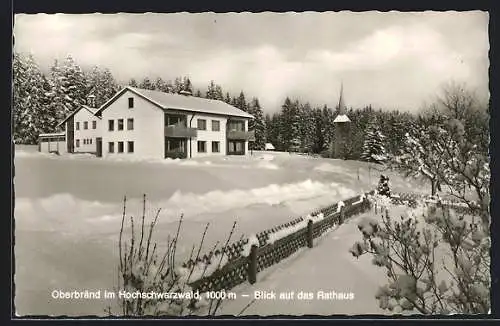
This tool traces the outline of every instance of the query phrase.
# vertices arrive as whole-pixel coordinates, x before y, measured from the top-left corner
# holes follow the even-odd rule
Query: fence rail
[[[348,218],[366,211],[370,209],[370,202],[365,196],[373,195],[374,191],[365,194],[353,197],[343,201],[343,205],[339,205],[340,202],[317,210],[310,214],[311,219],[307,217],[300,217],[293,220],[257,234],[258,245],[252,243],[248,257],[243,254],[244,247],[249,245],[249,239],[243,239],[221,249],[209,253],[197,261],[189,261],[182,266],[189,268],[200,261],[206,263],[215,255],[226,254],[229,261],[210,275],[194,281],[189,284],[193,289],[202,292],[210,291],[227,290],[247,281],[251,284],[256,282],[258,273],[290,256],[302,248],[307,247],[311,248],[314,240],[335,226],[341,224]],[[274,241],[270,239],[272,234],[282,231],[286,233],[290,229],[298,226],[302,227]],[[323,218],[316,218],[323,213]]]

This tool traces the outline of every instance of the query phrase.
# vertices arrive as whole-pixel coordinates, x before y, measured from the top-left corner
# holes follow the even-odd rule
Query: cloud
[[[477,12],[416,13],[368,13],[242,14],[168,14],[16,15],[15,22],[16,51],[32,52],[42,66],[48,67],[56,57],[63,57],[70,53],[83,66],[98,65],[108,67],[119,81],[125,82],[132,77],[139,78],[145,77],[171,79],[181,75],[189,75],[195,86],[205,91],[210,79],[222,85],[224,90],[236,95],[243,89],[248,97],[257,96],[267,111],[277,111],[286,96],[297,97],[313,104],[334,106],[337,101],[340,82],[344,81],[344,89],[348,106],[358,107],[370,104],[387,108],[414,109],[436,91],[438,86],[451,79],[465,81],[473,87],[487,89],[488,77],[488,14]]]

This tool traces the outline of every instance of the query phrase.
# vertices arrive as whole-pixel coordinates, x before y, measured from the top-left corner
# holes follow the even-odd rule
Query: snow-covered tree
[[[13,134],[16,143],[29,144],[36,144],[39,133],[54,131],[57,118],[53,107],[47,105],[50,94],[50,86],[45,77],[39,68],[32,55],[24,55],[15,53],[13,59]]]
[[[138,84],[136,80],[137,79],[131,78],[128,83],[129,86],[134,87],[138,87]]]
[[[203,97],[202,92],[201,94],[201,90],[197,89],[197,90],[194,94],[195,97],[201,97],[199,98]]]
[[[153,82],[152,83],[149,77],[144,77],[144,78],[141,82],[138,87],[142,89],[153,90],[155,90],[155,86]]]
[[[233,105],[243,111],[247,112],[248,110],[248,104],[246,100],[245,95],[243,91],[241,91],[238,97],[234,98],[234,103]]]
[[[361,155],[361,159],[365,161],[380,164],[384,163],[387,159],[387,155],[385,147],[385,137],[379,129],[377,122],[373,120],[369,125],[367,129],[364,141]]]
[[[396,218],[390,217],[391,204],[381,197],[375,197],[374,201],[385,210],[381,221],[370,218],[364,219],[357,225],[364,238],[354,244],[349,252],[356,258],[366,254],[373,257],[372,263],[386,271],[388,283],[380,287],[375,296],[381,308],[396,313],[407,311],[411,313],[436,314],[462,313],[467,314],[488,312],[490,308],[490,289],[491,285],[490,266],[490,241],[487,230],[476,223],[466,220],[471,217],[442,205],[431,206],[427,208],[422,203],[413,209],[409,209],[408,213]]]
[[[183,81],[182,90],[188,92],[193,93],[193,86],[191,81],[189,77],[183,77]]]
[[[86,74],[87,88],[87,96],[91,94],[95,96],[95,103],[96,107],[99,107],[116,94],[119,89],[119,87],[111,72],[107,69],[102,69],[96,66],[95,66]]]
[[[301,142],[300,146],[303,151],[310,153],[313,151],[314,144],[315,128],[313,112],[311,107],[309,103],[306,103],[302,105],[301,104],[299,109],[300,115],[300,138]]]
[[[222,100],[223,100],[222,89],[220,85],[215,84],[215,83],[212,79],[211,81],[207,88],[206,95],[205,97],[209,99]]]
[[[169,91],[167,85],[167,84],[161,77],[157,77],[154,83],[154,89],[163,92],[167,92]]]
[[[84,104],[85,104],[88,90],[86,76],[80,67],[70,55],[61,64],[56,60],[51,68],[49,80],[52,86],[52,89],[54,101],[52,104],[58,113],[58,120],[61,120]]]
[[[264,118],[263,111],[260,105],[258,98],[253,98],[249,106],[249,110],[248,112],[254,116],[254,119],[250,120],[249,125],[249,130],[255,130],[255,141],[251,143],[251,148],[255,150],[263,150],[265,147],[265,140],[266,136],[265,134],[266,128]]]
[[[381,196],[391,197],[391,193],[389,183],[389,178],[386,176],[381,174],[377,188],[377,194]]]

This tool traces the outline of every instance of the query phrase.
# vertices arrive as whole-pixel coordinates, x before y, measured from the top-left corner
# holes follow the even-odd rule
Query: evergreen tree
[[[87,96],[91,94],[95,95],[95,103],[96,107],[99,107],[116,94],[119,89],[119,87],[111,73],[107,68],[103,70],[96,66],[95,66],[86,74],[87,88]]]
[[[231,96],[230,96],[229,92],[226,92],[226,97],[225,95],[224,102],[226,102],[227,104],[231,104],[232,102]]]
[[[131,78],[128,83],[129,86],[134,87],[138,87],[138,84],[136,80],[137,79]]]
[[[210,99],[216,99],[216,86],[214,81],[212,80],[211,80],[206,92],[205,97],[205,98]]]
[[[300,146],[302,150],[308,153],[313,152],[315,132],[315,128],[314,117],[313,112],[309,103],[300,106],[300,136],[301,144]]]
[[[13,95],[14,137],[16,143],[29,144],[36,144],[37,138],[43,127],[39,123],[42,114],[41,109],[43,108],[42,103],[44,95],[43,82],[43,76],[32,56],[25,56],[18,54],[14,54],[13,63],[13,78],[14,86]]]
[[[163,92],[168,92],[167,84],[161,77],[157,77],[157,78],[154,83],[154,89]]]
[[[61,120],[77,109],[82,105],[86,103],[86,99],[88,90],[86,78],[82,70],[75,62],[71,56],[69,56],[64,60],[61,66],[56,59],[50,70],[50,82],[52,89],[54,102],[50,105],[54,106],[54,111],[57,112],[58,120]]]
[[[300,146],[300,118],[299,105],[298,101],[292,102],[288,96],[283,103],[281,110],[281,115],[282,119],[281,124],[281,134],[283,139],[283,143],[285,150],[290,151],[295,151],[299,150]]]
[[[373,120],[370,124],[366,132],[365,140],[363,146],[363,151],[361,155],[361,159],[365,161],[370,162],[381,164],[387,160],[387,155],[384,144],[385,140],[385,136],[381,133],[375,120]]]
[[[203,97],[201,92],[198,88],[196,92],[194,95],[196,97],[201,97],[199,98]]]
[[[182,78],[180,77],[176,77],[174,81],[173,88],[173,93],[179,94],[178,93],[183,90],[183,85]]]
[[[243,111],[247,112],[248,110],[248,106],[246,101],[245,96],[243,91],[241,91],[239,95],[235,100],[233,105]]]
[[[155,86],[148,77],[144,77],[144,78],[140,84],[139,83],[139,88],[149,90],[155,90]]]
[[[314,135],[313,140],[314,138],[312,149],[314,153],[321,153],[328,147],[325,147],[325,143],[327,143],[325,139],[326,135],[326,129],[322,110],[319,108],[315,108],[312,115],[313,116],[314,130]]]
[[[378,185],[377,190],[378,195],[389,197],[391,197],[391,193],[389,185],[389,179],[387,176],[381,175],[379,181]]]
[[[249,113],[253,115],[254,119],[250,120],[249,125],[249,130],[255,130],[255,142],[250,143],[252,149],[257,150],[263,150],[265,147],[265,140],[266,136],[265,134],[266,130],[264,118],[263,111],[257,98],[253,98],[249,106]]]
[[[193,91],[193,87],[191,81],[189,77],[184,77],[183,80],[182,90],[185,91],[190,92],[192,95]]]

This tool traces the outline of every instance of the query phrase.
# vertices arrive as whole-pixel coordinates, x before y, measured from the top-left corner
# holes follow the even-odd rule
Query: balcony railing
[[[183,123],[173,125],[165,126],[165,136],[168,137],[190,138],[194,138],[197,137],[197,129],[193,128],[186,127]]]
[[[255,141],[255,131],[242,131],[232,130],[228,130],[227,133],[227,139],[232,140],[240,140],[251,141]]]

